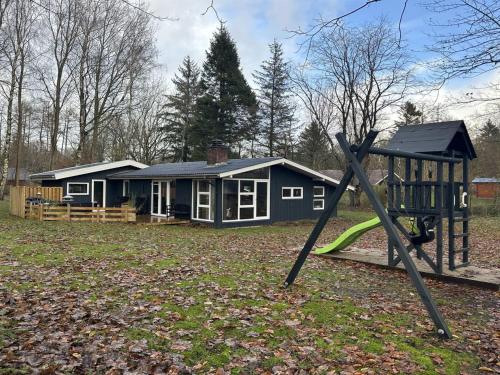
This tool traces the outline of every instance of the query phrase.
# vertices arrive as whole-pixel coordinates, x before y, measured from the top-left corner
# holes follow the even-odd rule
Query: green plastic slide
[[[313,254],[324,254],[332,251],[336,251],[341,250],[345,248],[353,243],[366,232],[376,228],[382,224],[378,216],[372,219],[358,224],[350,228],[340,235],[334,242],[323,247],[315,250]]]

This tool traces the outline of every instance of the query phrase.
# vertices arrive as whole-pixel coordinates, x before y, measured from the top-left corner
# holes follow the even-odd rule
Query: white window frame
[[[107,186],[106,180],[102,179],[92,179],[92,188],[91,201],[93,205],[94,199],[94,182],[102,182],[103,184],[103,203],[102,207],[106,207],[106,190]]]
[[[89,183],[87,182],[67,182],[67,185],[66,190],[68,195],[74,196],[78,195],[81,196],[85,195],[89,195]],[[70,190],[70,186],[72,185],[86,185],[86,193],[71,193]]]
[[[210,218],[212,213],[211,210],[211,205],[213,184],[213,180],[205,179],[199,180],[192,180],[192,205],[191,216],[192,220],[207,222],[214,222],[214,220]],[[198,208],[208,208],[208,219],[198,218],[199,214],[198,213]],[[199,185],[200,181],[208,181],[209,188],[207,192],[199,192]],[[200,203],[200,195],[208,195],[208,205],[203,204],[202,206]],[[196,201],[196,207],[194,201],[194,184],[196,184],[196,194],[197,192]],[[196,218],[195,216],[196,213]],[[215,214],[214,217],[215,219]]]
[[[269,170],[269,179],[234,178],[224,178],[222,181],[222,189],[221,210],[223,214],[222,218],[222,222],[245,222],[262,220],[266,220],[270,219],[270,175],[271,171]],[[237,200],[238,204],[237,211],[237,219],[224,219],[224,183],[227,181],[238,181],[238,196]],[[265,182],[267,189],[267,210],[266,208],[267,216],[257,216],[257,186],[258,182]],[[254,185],[254,189],[252,193],[240,192],[241,181],[253,181]],[[249,219],[240,219],[240,208],[253,208],[254,212],[253,218]],[[240,195],[253,195],[253,205],[240,205]]]
[[[292,199],[298,200],[303,199],[303,187],[282,187],[281,198],[284,200],[294,200]],[[299,189],[301,193],[301,195],[297,197],[295,196],[293,196],[293,192],[295,189]],[[288,197],[283,196],[283,194],[284,190],[288,190],[286,189],[290,190],[290,196]]]
[[[313,199],[313,210],[324,210],[324,199],[322,198],[317,198]],[[321,202],[321,208],[319,208],[315,207],[315,202]]]
[[[122,185],[122,195],[125,196],[129,196],[126,193],[125,185],[128,184],[128,189],[130,194],[130,180],[123,180]]]
[[[313,198],[324,198],[325,196],[325,188],[326,187],[322,186],[316,185],[318,186],[313,186]],[[322,189],[322,193],[318,195],[314,193],[315,188],[316,189],[320,189],[318,188]]]

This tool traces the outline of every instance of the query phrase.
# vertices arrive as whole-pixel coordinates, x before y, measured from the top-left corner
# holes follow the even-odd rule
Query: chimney
[[[207,165],[214,165],[223,164],[227,162],[228,158],[228,149],[221,140],[216,139],[209,145],[207,155]]]

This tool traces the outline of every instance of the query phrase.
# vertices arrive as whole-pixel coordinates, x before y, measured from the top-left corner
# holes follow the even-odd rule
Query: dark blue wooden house
[[[30,180],[38,182],[43,186],[52,187],[63,187],[63,196],[71,196],[74,203],[82,205],[106,207],[120,206],[128,192],[124,190],[122,182],[114,180],[109,180],[109,176],[116,173],[138,170],[149,166],[132,160],[125,160],[114,162],[101,162],[77,166],[44,172],[30,175]]]
[[[114,205],[124,200],[124,196],[135,205],[139,214],[151,215],[161,217],[173,217],[211,224],[217,227],[232,227],[268,224],[279,221],[291,221],[318,218],[338,183],[337,180],[284,158],[275,157],[240,159],[227,159],[227,150],[221,145],[210,148],[206,161],[159,164],[144,168],[130,166],[122,170],[107,170],[102,178],[106,180],[107,188],[105,205]],[[70,179],[64,178],[65,194],[73,194],[73,183],[79,183],[78,192],[82,190],[88,193],[84,185],[94,178],[88,174],[80,176],[72,175]],[[55,181],[44,179],[45,173],[34,175],[46,186]]]

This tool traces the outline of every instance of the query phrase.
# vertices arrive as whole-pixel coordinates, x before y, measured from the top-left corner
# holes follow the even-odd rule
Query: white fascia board
[[[334,179],[314,170],[297,163],[286,159],[282,159],[285,161],[285,165],[287,165],[291,167],[301,171],[306,174],[308,174],[317,178],[318,179],[336,184],[337,186],[340,182],[340,181],[336,179]],[[348,184],[347,190],[355,191],[354,190],[356,189],[352,186]]]
[[[257,169],[268,167],[275,165],[282,165],[291,169],[294,169],[302,173],[318,179],[322,181],[330,182],[337,185],[341,182],[340,181],[329,177],[302,165],[284,158],[262,163],[228,172],[220,173],[219,176],[220,178],[229,177],[238,174],[251,171]],[[356,189],[350,185],[346,189],[353,191]]]
[[[67,171],[62,170],[53,172],[54,177],[53,180],[63,179],[86,174],[99,172],[117,168],[132,166],[141,169],[148,167],[148,165],[131,160],[124,160],[122,161],[112,162],[100,165],[87,166],[83,165],[79,168],[72,169]]]
[[[278,159],[267,162],[265,162],[247,167],[242,168],[234,170],[228,172],[224,172],[219,174],[218,177],[222,178],[226,177],[230,177],[236,174],[238,174],[251,171],[257,169],[268,167],[279,164],[283,164],[284,159]]]

